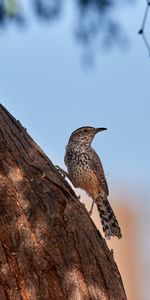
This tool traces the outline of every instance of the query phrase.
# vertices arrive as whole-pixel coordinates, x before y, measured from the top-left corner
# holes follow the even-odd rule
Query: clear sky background
[[[122,25],[128,40],[128,47],[114,47],[110,51],[101,48],[95,52],[95,63],[90,67],[83,63],[84,50],[76,41],[73,34],[74,20],[73,8],[70,3],[66,5],[63,16],[58,22],[54,22],[50,25],[36,22],[31,16],[28,25],[22,30],[13,25],[0,33],[0,101],[22,124],[55,164],[64,165],[63,161],[65,149],[70,133],[78,127],[86,125],[107,127],[109,130],[97,135],[93,144],[95,149],[101,156],[111,193],[113,193],[113,189],[123,189],[136,193],[137,197],[133,197],[134,206],[136,209],[137,203],[149,210],[150,160],[150,59],[141,38],[137,33],[141,26],[146,1],[135,1],[134,5],[128,5],[117,8],[114,12]],[[146,218],[144,213],[142,219]]]

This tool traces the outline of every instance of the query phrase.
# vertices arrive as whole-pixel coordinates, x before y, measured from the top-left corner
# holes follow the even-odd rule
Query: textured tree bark
[[[18,121],[0,104],[0,299],[22,300],[52,300],[67,300],[86,300],[109,299],[120,300],[127,299],[125,293],[120,275],[111,253],[108,248],[106,243],[92,221],[86,209],[79,201],[72,189],[59,173],[49,159],[32,139]]]

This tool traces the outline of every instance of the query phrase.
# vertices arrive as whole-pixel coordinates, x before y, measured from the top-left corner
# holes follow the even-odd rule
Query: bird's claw
[[[90,211],[88,211],[88,212],[91,217],[92,213],[92,210],[94,209],[90,209]]]

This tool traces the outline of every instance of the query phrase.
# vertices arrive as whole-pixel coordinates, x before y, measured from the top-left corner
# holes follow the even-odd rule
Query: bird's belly
[[[92,172],[88,170],[83,172],[80,170],[75,170],[74,172],[70,172],[73,174],[69,174],[72,176],[70,176],[73,184],[74,184],[75,187],[80,188],[86,191],[92,198],[96,198],[98,194],[99,186],[98,180],[96,175]]]

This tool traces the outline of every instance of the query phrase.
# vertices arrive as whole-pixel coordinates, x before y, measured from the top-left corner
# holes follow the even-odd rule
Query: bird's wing
[[[100,184],[100,185],[106,194],[107,197],[109,195],[109,191],[108,186],[104,172],[102,164],[100,159],[96,152],[92,149],[93,151],[93,156],[94,156],[92,160],[91,161],[93,170],[97,177]]]

